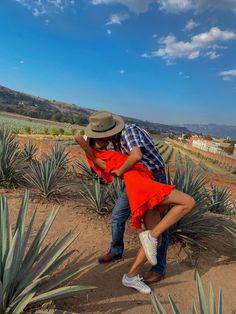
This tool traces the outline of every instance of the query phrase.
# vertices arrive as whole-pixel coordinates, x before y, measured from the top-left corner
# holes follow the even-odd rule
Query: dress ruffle
[[[176,187],[173,185],[169,185],[160,183],[154,180],[152,172],[148,169],[141,163],[137,163],[133,168],[128,171],[123,175],[131,211],[132,221],[132,226],[135,228],[141,228],[142,218],[145,212],[151,209],[156,206],[164,200],[171,192]],[[107,169],[103,170],[97,166],[89,159],[88,160],[90,165],[99,176],[100,176],[108,183],[112,182],[114,178],[112,171],[120,168],[129,156],[113,151],[105,151],[101,152],[95,151],[94,152],[95,157],[100,158],[106,162],[106,168]],[[164,210],[165,206],[158,206],[158,211],[161,212]]]

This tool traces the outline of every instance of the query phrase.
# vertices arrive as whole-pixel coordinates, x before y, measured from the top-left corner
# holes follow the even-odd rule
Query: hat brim
[[[84,130],[86,136],[92,138],[104,138],[112,136],[117,134],[123,130],[125,124],[123,119],[120,116],[112,115],[114,120],[115,120],[116,124],[113,128],[107,131],[105,131],[97,132],[92,130],[91,127],[90,122],[87,127],[86,126]]]

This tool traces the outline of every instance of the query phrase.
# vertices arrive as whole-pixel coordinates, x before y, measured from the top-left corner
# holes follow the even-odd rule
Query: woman
[[[153,265],[157,264],[157,260],[156,255],[157,247],[160,242],[161,234],[177,222],[185,215],[190,212],[195,205],[194,199],[190,196],[182,192],[175,189],[175,186],[171,185],[162,184],[153,180],[152,172],[144,167],[143,163],[138,163],[131,169],[124,173],[123,177],[126,187],[132,215],[132,225],[137,228],[141,228],[141,218],[147,231],[141,232],[139,236],[142,245],[135,260],[128,273],[123,276],[122,281],[124,286],[134,288],[142,293],[150,293],[151,289],[143,282],[139,275],[140,268],[144,265],[147,259]],[[129,156],[113,151],[107,151],[108,141],[97,139],[90,139],[89,144],[81,136],[76,139],[85,152],[90,165],[95,171],[99,175],[108,183],[114,178],[116,171],[126,160]],[[168,205],[174,205],[167,214],[160,222],[160,212]]]

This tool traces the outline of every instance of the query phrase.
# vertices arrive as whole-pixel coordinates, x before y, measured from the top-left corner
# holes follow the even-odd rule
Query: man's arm
[[[117,170],[113,171],[113,173],[117,176],[121,176],[126,172],[131,169],[134,165],[140,161],[141,161],[142,157],[142,153],[140,147],[133,147],[131,151],[129,156],[122,166]]]
[[[81,147],[84,151],[87,157],[93,161],[96,165],[103,169],[107,168],[106,167],[106,163],[102,160],[100,158],[96,158],[93,153],[93,149],[89,146],[85,140],[82,135],[78,134],[76,134],[74,138],[75,138],[75,140]]]

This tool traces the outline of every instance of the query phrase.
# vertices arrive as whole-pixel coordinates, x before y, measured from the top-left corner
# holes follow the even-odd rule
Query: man
[[[148,133],[144,130],[134,124],[129,125],[124,123],[123,119],[120,117],[107,112],[102,111],[92,114],[89,118],[89,123],[85,130],[85,134],[87,137],[104,139],[113,142],[114,148],[122,153],[129,155],[125,163],[118,169],[114,171],[114,175],[121,177],[124,173],[130,169],[138,162],[142,162],[147,168],[153,172],[156,181],[166,183],[165,167],[164,162]],[[112,240],[110,250],[104,255],[99,258],[99,264],[108,263],[122,258],[124,247],[123,239],[125,230],[125,224],[130,215],[130,209],[127,195],[125,187],[124,187],[121,192],[112,213]],[[151,269],[144,278],[145,282],[150,284],[161,280],[164,278],[166,270],[166,257],[168,245],[168,231],[163,233],[161,245],[157,250],[157,256],[158,264],[152,267]],[[163,212],[161,218],[162,219],[167,212]]]

